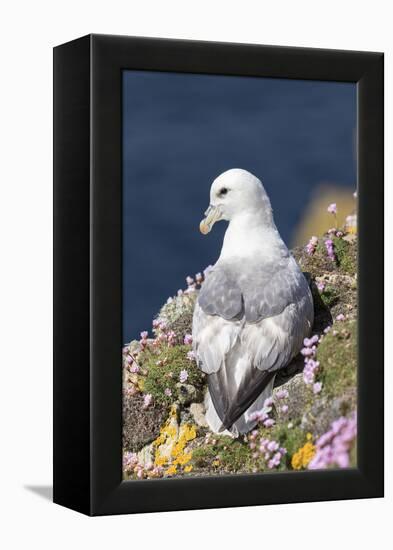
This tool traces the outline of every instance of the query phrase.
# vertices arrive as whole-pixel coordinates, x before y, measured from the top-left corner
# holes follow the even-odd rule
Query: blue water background
[[[209,190],[212,180],[223,171],[234,167],[247,168],[261,179],[271,199],[276,223],[283,238],[289,245],[294,231],[317,184],[327,182],[354,189],[356,179],[356,167],[354,151],[356,124],[356,88],[354,84],[346,83],[136,71],[123,72],[123,338],[125,342],[137,337],[141,330],[151,330],[151,321],[167,298],[185,285],[185,276],[194,274],[215,262],[219,254],[226,223],[217,223],[210,235],[203,237],[197,229],[209,201]]]

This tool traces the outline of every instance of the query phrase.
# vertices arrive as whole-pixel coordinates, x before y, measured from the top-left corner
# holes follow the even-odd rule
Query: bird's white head
[[[211,229],[215,222],[221,220],[226,220],[230,221],[241,215],[257,215],[259,219],[268,224],[272,223],[272,210],[270,202],[262,183],[258,178],[249,172],[243,169],[231,169],[218,176],[212,183],[210,191],[210,203],[209,207],[205,213],[205,217],[200,224],[200,230],[203,234],[207,234]]]

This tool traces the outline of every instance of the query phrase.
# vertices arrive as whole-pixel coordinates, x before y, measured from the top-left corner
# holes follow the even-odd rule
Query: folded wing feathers
[[[286,265],[281,265],[278,271],[262,275],[255,270],[247,275],[237,277],[231,274],[225,267],[216,266],[203,285],[195,308],[193,322],[193,344],[199,366],[205,373],[209,374],[208,383],[213,403],[224,425],[229,428],[244,412],[258,396],[271,379],[276,370],[285,366],[300,349],[304,335],[310,330],[313,320],[313,310],[311,294],[306,280],[292,257],[288,257]],[[247,366],[235,375],[239,361]]]

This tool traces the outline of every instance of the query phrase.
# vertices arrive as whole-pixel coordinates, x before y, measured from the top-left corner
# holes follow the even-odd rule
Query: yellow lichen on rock
[[[171,465],[165,472],[165,474],[169,476],[173,475],[177,473],[177,466],[175,465]]]
[[[184,452],[189,441],[194,440],[197,434],[195,426],[191,424],[184,424],[179,426],[178,419],[178,409],[176,405],[173,405],[167,420],[160,430],[160,434],[153,443],[153,447],[155,450],[154,466],[162,466],[169,465],[164,475],[173,475],[177,473],[177,467],[186,465],[192,458],[192,452]],[[192,467],[188,466],[182,470],[187,473],[191,471]]]

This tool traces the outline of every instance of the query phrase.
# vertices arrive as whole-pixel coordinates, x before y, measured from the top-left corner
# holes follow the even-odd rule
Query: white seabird
[[[219,259],[208,274],[199,294],[193,316],[193,345],[198,365],[207,375],[208,389],[205,400],[207,422],[212,431],[218,433],[230,433],[234,436],[248,432],[257,424],[251,413],[262,409],[265,399],[271,396],[276,372],[287,365],[302,347],[303,339],[309,335],[313,322],[313,301],[309,286],[300,268],[282,240],[274,222],[270,201],[260,180],[246,170],[232,169],[225,172],[213,181],[210,192],[210,204],[200,225],[201,232],[207,234],[217,220],[229,220]]]

